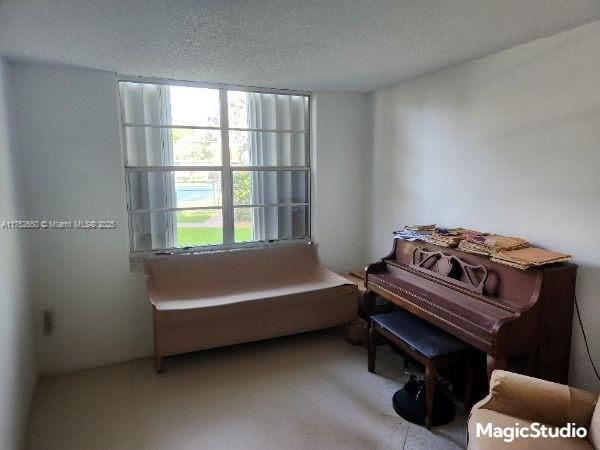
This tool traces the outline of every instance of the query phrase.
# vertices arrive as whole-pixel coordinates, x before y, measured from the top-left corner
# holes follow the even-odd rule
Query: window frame
[[[115,80],[118,103],[118,118],[121,147],[123,178],[125,186],[125,201],[127,217],[129,241],[129,253],[133,258],[167,253],[172,254],[232,250],[312,241],[312,99],[313,93],[308,91],[281,89],[216,83],[198,82],[116,74]],[[220,115],[220,126],[206,126],[142,124],[124,122],[124,114],[119,85],[122,82],[141,83],[158,85],[181,86],[215,89],[219,91]],[[221,166],[127,166],[127,139],[125,130],[130,127],[195,129],[219,131],[221,135]],[[131,210],[130,199],[129,172],[158,172],[160,171],[212,171],[221,173],[221,206],[208,206],[135,210]],[[223,220],[223,242],[219,244],[206,244],[197,246],[177,247],[143,250],[134,250],[133,216],[137,213],[143,213],[165,211],[188,211],[220,208]],[[229,127],[228,100],[227,95],[228,91],[236,91],[282,95],[302,96],[307,98],[308,106],[306,130],[296,130]],[[289,133],[304,133],[307,138],[307,166],[231,166],[229,139],[230,131]],[[233,171],[304,171],[307,175],[307,202],[298,203],[254,204],[235,205],[233,198]],[[307,221],[308,229],[307,236],[302,238],[281,239],[260,241],[235,242],[234,233],[234,209],[242,207],[292,207],[305,206],[307,210]]]

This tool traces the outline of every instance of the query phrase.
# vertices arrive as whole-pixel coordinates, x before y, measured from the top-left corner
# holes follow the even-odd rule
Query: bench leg
[[[159,353],[159,342],[157,330],[158,313],[155,307],[153,307],[153,317],[154,339],[154,357],[155,369],[156,373],[163,373],[164,369],[163,357]]]
[[[160,355],[155,354],[155,369],[156,373],[163,373],[164,371],[164,358],[159,356]]]
[[[370,324],[368,335],[368,371],[374,374],[375,370],[376,348],[377,345],[376,340],[376,331],[375,331],[372,323]]]
[[[426,410],[425,425],[427,429],[431,429],[432,425],[433,410],[435,390],[436,374],[436,369],[434,365],[429,361],[426,364],[425,372],[426,402]]]
[[[352,344],[354,344],[355,343],[351,340],[350,331],[352,323],[353,322],[347,322],[345,325],[344,332],[345,340]]]

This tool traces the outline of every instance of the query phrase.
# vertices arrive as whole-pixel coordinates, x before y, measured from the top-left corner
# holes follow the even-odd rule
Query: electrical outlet
[[[52,334],[54,329],[54,311],[52,310],[44,310],[43,313],[43,333],[47,336]]]

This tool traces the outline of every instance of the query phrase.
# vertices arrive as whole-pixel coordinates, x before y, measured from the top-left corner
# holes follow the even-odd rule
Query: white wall
[[[600,310],[600,238],[597,234],[600,212],[600,21],[527,44],[377,92],[374,96],[374,142],[371,180],[372,204],[367,255],[371,260],[385,255],[391,246],[393,230],[412,223],[437,223],[521,236],[540,246],[571,253],[579,265],[577,295],[595,361],[600,365],[600,330],[597,326]],[[600,390],[600,385],[593,377],[578,327],[575,323],[570,380],[577,386]]]
[[[52,336],[43,336],[39,326],[37,336],[40,371],[47,373],[98,365],[152,354],[151,310],[145,296],[143,275],[130,274],[128,258],[128,238],[117,111],[118,107],[114,73],[38,65],[17,65],[15,72],[17,90],[20,175],[25,210],[27,218],[43,220],[117,220],[117,229],[112,231],[58,230],[33,231],[28,234],[28,250],[29,272],[36,319],[40,322],[43,309],[55,310],[55,329]]]
[[[29,233],[28,252],[36,317],[40,320],[44,309],[54,309],[56,324],[53,336],[38,335],[39,363],[42,374],[104,364],[152,354],[152,333],[151,310],[146,299],[143,275],[129,273],[127,227],[117,109],[116,82],[113,73],[55,66],[23,64],[16,66],[17,92],[19,110],[20,168],[26,213],[29,218],[68,220],[75,219],[104,219],[118,221],[117,231],[49,230]],[[325,94],[316,96],[313,124],[320,129],[319,138],[313,145],[316,152],[314,185],[316,189],[313,217],[314,233],[321,245],[319,250],[326,265],[339,270],[363,265],[363,230],[358,213],[362,211],[364,198],[362,167],[370,123],[365,118],[368,96],[357,94]]]
[[[0,378],[0,448],[10,450],[22,447],[25,427],[37,374],[35,364],[33,329],[33,322],[29,304],[26,297],[25,264],[22,244],[24,235],[22,231],[0,229],[0,365],[3,369]],[[20,216],[15,186],[17,176],[14,169],[15,139],[12,129],[14,123],[12,101],[9,97],[12,84],[12,68],[0,55],[0,221],[18,220]]]
[[[313,134],[313,167],[315,175],[313,181],[313,237],[319,244],[319,256],[325,265],[339,272],[360,268],[364,265],[365,239],[365,223],[364,216],[367,195],[366,190],[368,185],[365,170],[368,159],[371,139],[371,114],[369,96],[364,94],[318,92],[313,98],[314,104],[312,120]]]

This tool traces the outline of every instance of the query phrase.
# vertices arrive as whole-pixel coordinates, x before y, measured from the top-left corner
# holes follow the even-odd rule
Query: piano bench
[[[368,371],[375,373],[376,346],[383,343],[390,342],[425,367],[426,405],[426,414],[425,423],[427,428],[431,429],[435,385],[438,369],[455,364],[457,360],[466,362],[467,382],[465,393],[465,409],[469,408],[472,374],[470,357],[471,349],[469,345],[403,309],[395,312],[371,316],[371,322],[368,339]]]

